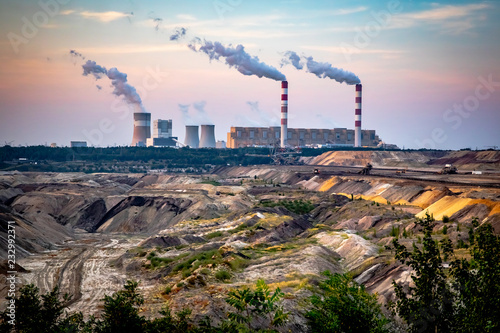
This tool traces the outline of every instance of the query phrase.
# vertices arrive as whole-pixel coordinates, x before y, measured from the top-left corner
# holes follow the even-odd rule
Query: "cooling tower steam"
[[[213,42],[205,40],[202,41],[198,38],[196,38],[187,46],[195,52],[201,52],[207,54],[210,60],[221,60],[221,58],[225,58],[225,63],[230,67],[235,67],[238,71],[244,75],[254,75],[260,78],[264,77],[278,81],[282,81],[286,80],[285,75],[275,68],[260,61],[258,57],[249,55],[245,50],[243,45],[232,46],[231,44],[226,47],[219,42]]]
[[[182,114],[183,120],[185,125],[193,125],[194,123],[194,122],[189,114],[189,109],[190,105],[188,104],[178,104],[178,107]]]
[[[178,104],[178,107],[182,114],[183,120],[185,125],[213,124],[213,122],[210,118],[205,110],[206,101],[201,101],[193,103],[192,105],[196,111],[196,114],[192,115],[189,113],[189,109],[191,106],[191,104],[182,104]]]
[[[300,57],[296,52],[292,51],[288,51],[285,53],[285,57],[282,61],[282,64],[292,64],[295,68],[299,70],[303,69],[303,65],[300,61],[301,58],[305,60],[305,65],[308,72],[313,74],[320,78],[329,78],[334,80],[340,83],[345,83],[349,85],[360,84],[360,79],[353,73],[339,68],[333,67],[330,63],[322,62],[318,62],[313,59],[313,57]]]
[[[135,88],[127,82],[127,74],[121,72],[116,68],[112,68],[108,70],[106,68],[99,65],[94,61],[88,60],[82,67],[84,76],[93,75],[97,81],[103,77],[103,76],[107,76],[111,81],[112,86],[114,87],[113,94],[117,96],[122,96],[128,104],[133,106],[136,112],[145,112],[141,99]]]
[[[206,101],[199,101],[201,102],[197,102],[193,103],[193,106],[198,113],[197,114],[197,118],[199,123],[202,124],[213,124],[213,122],[208,115],[205,110]]]

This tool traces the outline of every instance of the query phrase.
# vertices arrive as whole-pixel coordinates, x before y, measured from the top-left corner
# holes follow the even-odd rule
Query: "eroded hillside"
[[[18,263],[27,271],[18,274],[23,283],[36,283],[43,292],[57,286],[75,296],[69,308],[83,311],[86,315],[99,314],[102,297],[119,289],[127,279],[139,279],[142,292],[146,297],[144,313],[154,316],[166,301],[175,309],[189,306],[197,320],[208,314],[215,321],[222,319],[226,311],[225,295],[233,288],[254,284],[261,277],[273,288],[278,286],[285,292],[284,307],[292,313],[290,322],[283,331],[304,332],[306,301],[315,289],[323,271],[349,272],[371,292],[377,292],[382,303],[392,299],[392,280],[409,285],[411,272],[393,259],[393,254],[386,248],[395,236],[408,245],[421,238],[421,230],[415,223],[417,218],[431,212],[438,221],[434,231],[436,239],[449,237],[457,249],[467,240],[471,219],[476,216],[481,223],[490,222],[500,232],[500,180],[494,175],[444,175],[409,173],[403,175],[375,169],[370,176],[356,174],[359,169],[322,167],[318,175],[309,167],[261,167],[224,167],[207,176],[157,174],[153,175],[3,173],[0,177],[0,232],[4,241],[7,221],[16,221],[18,236]]]

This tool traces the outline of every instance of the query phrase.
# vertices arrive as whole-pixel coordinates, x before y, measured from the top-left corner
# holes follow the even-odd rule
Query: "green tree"
[[[288,313],[284,312],[282,305],[278,303],[284,295],[278,287],[273,294],[264,280],[257,280],[255,292],[248,287],[241,289],[233,290],[229,292],[226,302],[236,309],[236,311],[228,313],[229,320],[239,325],[239,329],[243,329],[243,324],[250,333],[256,331],[252,326],[252,321],[256,316],[266,318],[267,322],[267,328],[263,331],[273,332],[275,327],[283,326],[286,322],[288,318]]]
[[[456,314],[456,332],[498,332],[500,328],[500,237],[494,234],[492,226],[488,223],[478,226],[478,222],[475,218],[472,223],[473,227],[470,233],[470,247],[471,259],[457,259],[451,263],[451,274],[453,278],[453,286],[458,295],[455,308]]]
[[[138,282],[129,280],[125,284],[123,289],[115,293],[111,296],[104,296],[104,312],[102,316],[103,320],[97,323],[96,331],[100,333],[130,333],[145,332],[146,320],[143,316],[139,315],[139,308],[144,302],[144,298],[137,292]]]
[[[392,305],[393,310],[408,324],[411,332],[451,332],[453,324],[453,311],[454,295],[447,280],[439,245],[432,237],[432,230],[435,224],[433,218],[427,213],[426,218],[417,222],[423,229],[424,234],[422,250],[413,242],[413,248],[411,252],[396,239],[392,240],[395,251],[395,258],[411,267],[415,273],[411,276],[416,287],[408,287],[406,291],[402,286],[393,282],[397,302]],[[447,257],[454,251],[445,242],[443,248],[443,255]]]
[[[390,322],[383,314],[375,296],[368,293],[362,285],[358,285],[348,274],[332,274],[327,271],[323,273],[328,279],[320,283],[321,295],[316,294],[311,297],[312,309],[306,313],[306,317],[313,332],[388,332],[387,326]]]
[[[424,236],[422,250],[413,243],[413,251],[410,252],[396,240],[392,242],[396,251],[396,258],[410,266],[416,272],[412,277],[416,287],[411,287],[407,290],[393,282],[397,301],[392,307],[409,326],[411,332],[499,332],[500,325],[500,237],[494,234],[492,226],[488,224],[478,225],[477,219],[473,219],[473,226],[469,233],[470,244],[468,246],[471,258],[454,258],[453,246],[450,240],[445,238],[439,244],[432,239],[431,235],[434,225],[432,217],[428,215],[418,223],[424,228]],[[453,257],[449,270],[445,269],[444,262]]]
[[[71,332],[82,331],[85,327],[82,314],[78,312],[67,316],[64,312],[67,303],[72,298],[66,294],[62,298],[57,287],[43,295],[39,295],[39,290],[34,284],[29,284],[20,288],[18,297],[14,298],[16,310],[15,313],[15,325],[8,324],[9,318],[7,310],[0,314],[0,332],[46,333]]]

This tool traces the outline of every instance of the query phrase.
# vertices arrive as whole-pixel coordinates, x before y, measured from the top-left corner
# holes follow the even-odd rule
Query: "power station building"
[[[172,136],[172,119],[166,120],[159,119],[153,121],[153,133],[152,138],[147,138],[147,146],[150,147],[152,146],[157,147],[172,147],[176,146],[176,141],[177,137]]]
[[[322,129],[288,128],[286,141],[288,146],[300,146],[298,147],[325,145],[344,146],[355,146],[355,131],[350,129],[343,128],[327,129]],[[274,127],[231,127],[230,132],[227,133],[227,148],[238,148],[250,146],[270,146],[282,142],[281,137],[281,126]],[[376,147],[381,141],[374,130],[361,130],[361,146],[372,147]]]

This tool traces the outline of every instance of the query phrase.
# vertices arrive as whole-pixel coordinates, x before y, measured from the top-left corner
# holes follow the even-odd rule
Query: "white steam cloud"
[[[178,104],[179,111],[182,113],[183,120],[185,125],[213,125],[214,123],[210,118],[205,110],[206,101],[200,101],[198,102],[194,102],[192,105],[196,111],[197,114],[191,115],[189,111],[191,104]]]
[[[93,75],[96,80],[100,80],[105,76],[111,80],[111,83],[114,88],[113,94],[117,96],[121,96],[128,104],[134,107],[134,112],[145,112],[141,98],[137,92],[137,90],[127,82],[127,74],[121,72],[116,68],[112,68],[108,70],[104,67],[97,64],[95,61],[89,60],[82,66],[84,76]]]
[[[329,78],[334,80],[340,83],[345,83],[351,85],[360,83],[360,79],[353,73],[342,69],[333,67],[330,63],[322,62],[318,62],[313,59],[313,57],[306,57],[304,56],[300,57],[296,52],[292,51],[287,51],[284,58],[282,60],[282,64],[292,64],[296,69],[301,70],[305,67],[300,60],[305,60],[305,65],[308,72],[313,74],[320,78]]]
[[[230,45],[226,47],[219,42],[203,41],[199,38],[196,38],[187,46],[195,52],[202,52],[209,56],[210,60],[219,60],[224,57],[225,63],[230,67],[235,67],[238,71],[244,75],[254,75],[260,78],[264,77],[278,81],[285,81],[286,77],[277,69],[260,61],[258,57],[249,55],[241,44],[234,47],[235,46]]]

